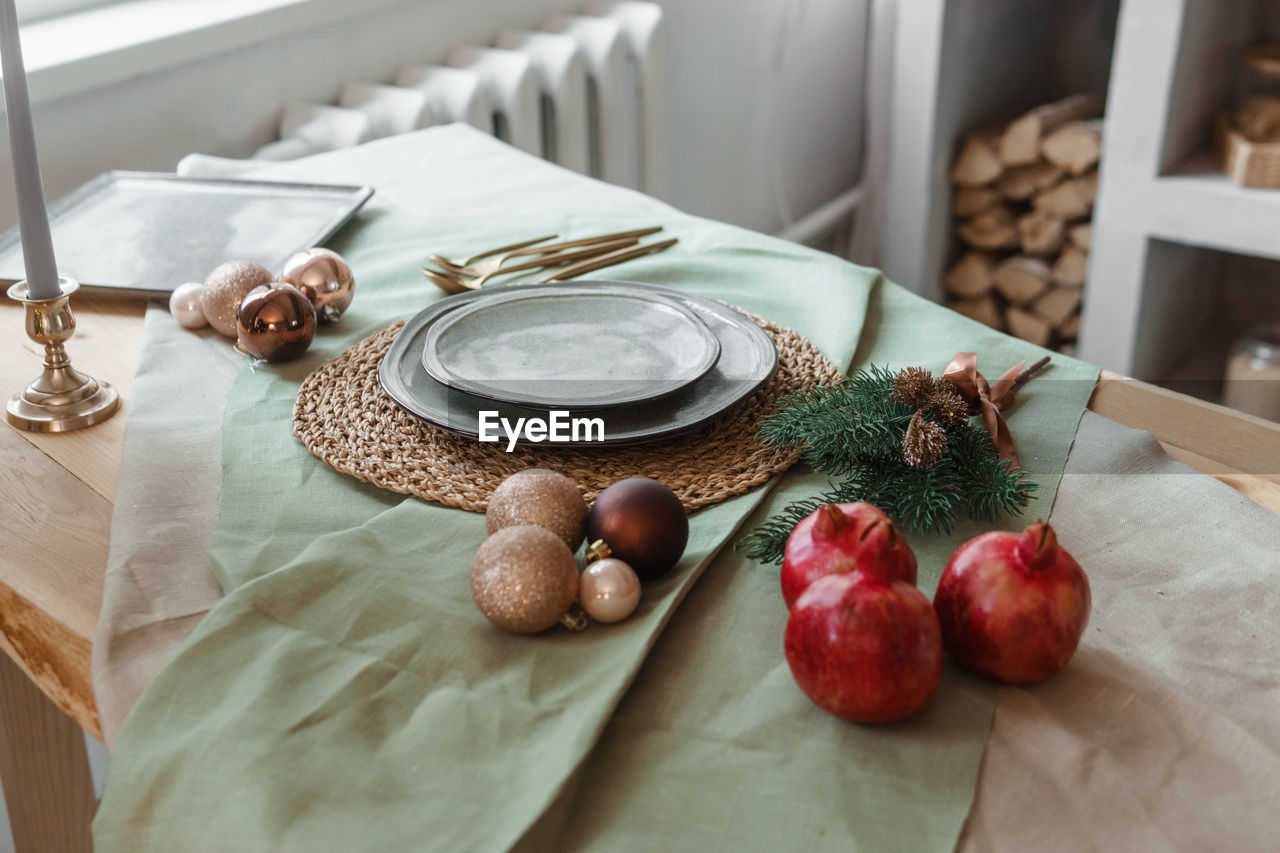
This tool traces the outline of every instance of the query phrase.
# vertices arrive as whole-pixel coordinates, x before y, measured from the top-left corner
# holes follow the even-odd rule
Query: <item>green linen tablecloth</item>
[[[640,222],[622,217],[415,217],[386,215],[362,218],[334,245],[349,257],[359,281],[357,300],[340,325],[324,331],[303,361],[277,367],[244,364],[228,400],[223,425],[221,508],[208,553],[225,595],[145,691],[118,737],[95,833],[98,850],[486,850],[651,849],[940,850],[953,848],[971,805],[996,691],[950,669],[934,705],[907,723],[877,729],[846,724],[819,711],[794,687],[780,650],[785,614],[774,568],[748,562],[731,545],[741,531],[787,499],[820,490],[826,481],[806,471],[692,515],[689,550],[672,575],[648,588],[638,614],[618,626],[518,638],[485,623],[470,601],[465,572],[484,531],[482,517],[382,491],[325,468],[290,435],[289,418],[297,384],[315,366],[435,298],[416,272],[427,250],[492,245],[524,233],[586,234]],[[923,364],[940,370],[957,350],[976,350],[988,375],[1041,351],[959,317],[833,257],[725,226],[672,213],[661,221],[681,242],[673,251],[610,271],[612,277],[667,284],[732,303],[802,332],[837,364]],[[1057,356],[1052,374],[1029,385],[1010,421],[1024,461],[1043,488],[1027,516],[1046,515],[1096,371]],[[922,590],[930,596],[949,551],[978,528],[965,525],[951,537],[910,537],[920,558]]]

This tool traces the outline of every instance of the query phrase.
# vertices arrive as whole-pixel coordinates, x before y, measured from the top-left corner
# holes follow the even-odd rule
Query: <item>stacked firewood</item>
[[[1041,346],[1070,347],[1078,336],[1091,239],[1090,220],[1097,192],[1103,100],[1100,96],[1078,95],[1034,109],[1006,125],[967,135],[951,171],[954,190],[951,209],[961,250],[943,278],[949,306],[963,314]]]

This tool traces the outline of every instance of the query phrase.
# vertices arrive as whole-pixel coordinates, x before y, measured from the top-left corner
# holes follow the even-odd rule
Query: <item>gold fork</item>
[[[493,256],[521,249],[556,238],[559,235],[554,234],[523,241],[508,245],[483,251],[456,261],[439,255],[430,255],[431,259],[438,264],[447,268],[465,268],[479,260]]]
[[[651,254],[655,254],[664,251],[677,243],[679,238],[671,238],[659,242],[627,248],[616,249],[608,253],[572,264],[533,281],[532,285],[566,280],[590,272]]]
[[[630,238],[637,239],[662,230],[662,225],[611,234],[599,235],[545,245],[532,245],[548,238],[498,250],[467,258],[461,264],[439,254],[430,254],[428,259],[444,272],[469,277],[477,277],[492,273],[503,266],[510,259],[527,255],[540,255]],[[482,263],[476,263],[476,258],[491,257]]]
[[[421,268],[422,274],[447,293],[459,293],[479,288],[490,279],[500,275],[581,261],[638,244],[638,238],[631,237],[605,242],[596,242],[574,250],[557,253],[547,256],[540,256],[532,260],[500,269],[495,269],[479,276],[467,276],[426,267]]]

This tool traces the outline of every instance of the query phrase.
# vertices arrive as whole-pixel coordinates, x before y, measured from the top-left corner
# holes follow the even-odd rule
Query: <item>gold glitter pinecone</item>
[[[929,398],[935,391],[935,380],[929,371],[920,367],[907,367],[896,374],[894,378],[894,387],[890,397],[903,404],[915,408],[920,408],[926,405]]]
[[[926,419],[921,411],[917,411],[913,416],[908,426],[902,443],[904,459],[911,466],[918,469],[926,469],[939,462],[947,450],[947,438],[942,426]]]
[[[925,408],[934,415],[935,421],[947,430],[956,430],[966,425],[973,413],[964,399],[950,382],[940,379],[936,384],[935,389],[926,401]]]

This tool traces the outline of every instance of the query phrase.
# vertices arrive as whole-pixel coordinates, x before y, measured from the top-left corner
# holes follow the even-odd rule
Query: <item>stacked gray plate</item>
[[[622,445],[657,440],[689,431],[730,410],[762,385],[777,367],[777,352],[770,337],[748,317],[718,302],[661,286],[627,282],[580,280],[553,284],[497,286],[441,299],[409,320],[380,364],[379,378],[386,392],[407,412],[453,431],[472,436],[565,445],[586,444]]]

